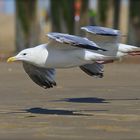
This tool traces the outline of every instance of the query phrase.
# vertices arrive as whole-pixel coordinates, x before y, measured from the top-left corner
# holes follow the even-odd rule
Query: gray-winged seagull
[[[50,39],[48,43],[37,46],[33,48],[29,48],[21,51],[16,56],[8,58],[7,62],[17,61],[18,60],[23,62],[23,66],[26,72],[33,81],[40,86],[44,88],[50,88],[56,85],[55,78],[55,68],[65,68],[78,67],[86,73],[91,76],[95,76],[101,78],[103,77],[103,65],[97,62],[113,59],[112,58],[112,57],[101,54],[101,52],[105,52],[109,50],[101,48],[96,44],[92,41],[91,41],[86,38],[84,38],[72,35],[59,33],[50,33],[46,35],[50,38]]]

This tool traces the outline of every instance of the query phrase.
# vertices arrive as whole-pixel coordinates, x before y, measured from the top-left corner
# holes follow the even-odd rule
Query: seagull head
[[[20,52],[15,56],[8,58],[7,62],[20,61],[30,61],[32,56],[32,52],[31,54],[32,50],[32,48],[23,50]]]
[[[47,55],[46,48],[44,51],[44,44],[42,45],[40,45],[36,47],[32,48],[25,49],[20,52],[15,56],[8,58],[7,61],[8,62],[21,61],[33,64],[38,66],[42,66],[45,62],[47,58],[48,54]]]

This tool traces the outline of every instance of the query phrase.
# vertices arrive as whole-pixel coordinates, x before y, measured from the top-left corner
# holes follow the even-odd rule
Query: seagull
[[[86,27],[82,27],[80,28],[86,32],[86,37],[90,40],[95,42],[93,43],[95,43],[102,48],[109,50],[110,51],[102,52],[102,54],[107,55],[116,55],[116,59],[107,61],[105,62],[114,62],[112,61],[117,60],[124,56],[129,55],[135,56],[136,55],[140,55],[140,47],[138,47],[130,45],[120,43],[121,33],[119,30],[117,30],[110,28],[98,26],[84,26]]]
[[[100,62],[114,59],[111,57],[113,56],[108,56],[101,53],[109,50],[107,50],[98,46],[97,44],[92,41],[88,40],[87,38],[83,38],[79,36],[72,35],[52,32],[47,34],[49,41],[47,44],[42,44],[32,48],[25,49],[20,52],[15,56],[11,57],[7,59],[7,62],[20,61],[24,62],[23,63],[23,67],[25,71],[34,82],[38,85],[46,89],[49,88],[56,86],[55,77],[57,67],[58,68],[67,68],[78,67],[87,74],[94,77],[102,78],[103,76],[103,70],[104,66]]]

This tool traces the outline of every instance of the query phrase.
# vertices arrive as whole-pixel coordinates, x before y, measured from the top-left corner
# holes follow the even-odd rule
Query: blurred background
[[[127,43],[133,45],[140,46],[140,0],[0,0],[0,60],[8,56],[13,53],[17,52],[25,48],[32,47],[39,44],[47,42],[47,37],[44,35],[52,31],[79,35],[83,35],[80,29],[81,26],[94,25],[109,27],[121,30],[122,34],[126,36],[121,39],[122,43]]]

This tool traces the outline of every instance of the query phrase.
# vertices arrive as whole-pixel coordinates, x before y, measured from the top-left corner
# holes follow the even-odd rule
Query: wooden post
[[[15,1],[16,5],[16,51],[19,51],[26,48],[31,47],[32,47],[38,44],[39,38],[39,24],[37,22],[37,0],[17,0]]]
[[[120,14],[120,18],[119,22],[120,20],[119,24],[119,28],[123,35],[126,35],[126,37],[122,37],[121,40],[123,43],[126,43],[127,39],[128,32],[128,28],[129,22],[128,24],[129,20],[129,1],[127,0],[121,0],[121,4],[119,5],[121,5],[120,9],[120,13],[124,13],[122,14]]]

